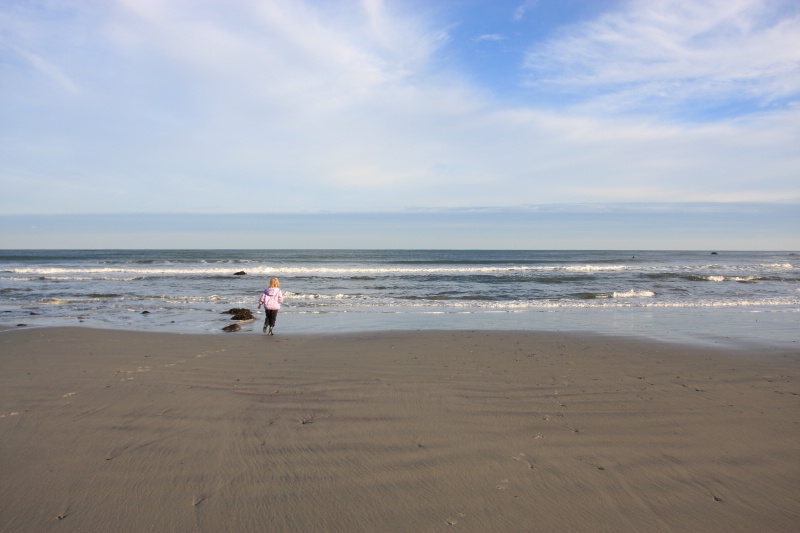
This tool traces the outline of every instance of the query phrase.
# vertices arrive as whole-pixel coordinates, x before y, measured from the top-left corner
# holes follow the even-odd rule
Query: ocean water
[[[255,312],[258,297],[272,275],[280,279],[285,301],[278,318],[277,333],[305,332],[326,333],[378,330],[459,329],[510,329],[593,332],[715,344],[770,343],[797,347],[800,339],[800,254],[791,252],[593,251],[276,250],[0,250],[0,324],[38,326],[67,325],[191,333],[220,333],[231,317],[220,313],[234,307],[246,307]],[[261,333],[259,321],[243,324],[241,334]]]

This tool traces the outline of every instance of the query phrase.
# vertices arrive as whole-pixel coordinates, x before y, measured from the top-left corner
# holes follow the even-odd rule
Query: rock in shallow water
[[[250,310],[245,308],[233,308],[221,314],[229,314],[233,315],[231,320],[236,320],[240,321],[245,320],[254,320],[254,316]]]

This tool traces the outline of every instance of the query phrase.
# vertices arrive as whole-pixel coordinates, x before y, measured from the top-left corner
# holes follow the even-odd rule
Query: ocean
[[[4,250],[0,252],[0,324],[14,327],[22,323],[30,327],[64,325],[188,333],[219,333],[232,319],[222,311],[243,307],[256,312],[257,299],[271,276],[279,277],[285,301],[278,318],[276,333],[336,333],[379,330],[455,329],[460,330],[503,329],[563,331],[642,336],[670,341],[721,344],[767,343],[797,347],[800,340],[800,255],[795,252],[378,250]],[[261,334],[262,310],[255,323],[243,323],[240,334]]]

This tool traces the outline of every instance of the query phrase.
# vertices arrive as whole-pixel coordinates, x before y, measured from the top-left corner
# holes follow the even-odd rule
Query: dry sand
[[[185,335],[64,328],[18,329],[0,332],[0,532],[143,531],[347,531],[798,531],[800,522],[800,354],[784,350],[729,351],[597,336],[508,332],[409,332],[327,336]]]

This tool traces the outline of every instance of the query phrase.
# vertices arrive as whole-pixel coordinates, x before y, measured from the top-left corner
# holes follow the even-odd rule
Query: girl
[[[280,305],[283,301],[283,297],[279,285],[279,280],[275,277],[270,279],[269,287],[265,289],[260,297],[258,305],[259,310],[263,304],[265,310],[266,316],[262,332],[267,334],[267,327],[269,327],[269,335],[273,335],[273,330]]]

